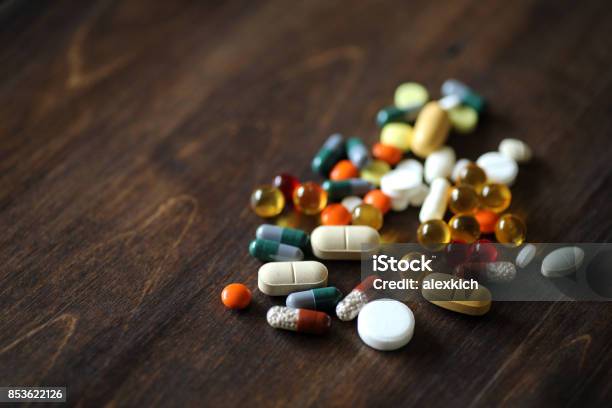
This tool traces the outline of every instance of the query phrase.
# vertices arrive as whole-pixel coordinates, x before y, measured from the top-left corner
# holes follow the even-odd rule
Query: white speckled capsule
[[[349,293],[345,298],[340,301],[336,307],[336,313],[339,319],[343,321],[349,321],[355,319],[363,306],[368,303],[371,297],[373,297],[373,281],[379,277],[375,275],[371,275],[366,278]]]
[[[267,320],[270,326],[279,329],[315,334],[323,334],[327,332],[331,325],[331,320],[330,316],[323,312],[304,309],[296,309],[288,307],[278,306],[274,306],[267,311]]]
[[[451,175],[456,159],[455,151],[450,146],[445,146],[429,154],[425,162],[424,170],[425,172],[425,182],[430,183],[435,179],[440,177],[445,178],[449,177]]]
[[[501,141],[498,149],[500,153],[513,159],[518,163],[525,163],[529,161],[532,156],[532,152],[529,146],[522,141],[518,139],[512,138],[508,138]]]

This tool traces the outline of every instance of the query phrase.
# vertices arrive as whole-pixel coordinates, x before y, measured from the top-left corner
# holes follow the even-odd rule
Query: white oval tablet
[[[544,259],[542,263],[541,272],[544,276],[550,278],[567,276],[577,271],[582,265],[584,258],[584,251],[578,247],[564,247],[555,250],[548,254]]]
[[[318,226],[311,234],[311,242],[313,253],[317,258],[324,259],[349,260],[359,260],[364,252],[377,248],[380,242],[380,236],[376,230],[368,226],[361,226],[354,225],[350,226]]]
[[[357,325],[358,333],[363,342],[374,349],[383,351],[394,350],[401,348],[409,342],[413,336],[415,324],[415,319],[413,313],[410,308],[403,303],[390,299],[380,299],[368,303],[359,312]]]
[[[424,169],[425,181],[430,184],[435,179],[440,177],[445,178],[450,177],[456,160],[456,155],[454,150],[448,146],[444,146],[439,149],[429,154],[426,159]]]
[[[400,191],[400,192],[393,190],[387,190],[381,187],[382,192],[386,195],[391,199],[391,207],[393,211],[400,212],[406,210],[409,205],[410,201],[410,196],[409,192],[404,192]]]
[[[348,196],[343,199],[342,198],[341,204],[350,212],[348,213],[352,213],[353,209],[363,203],[363,199],[357,196]]]
[[[526,244],[520,251],[517,255],[515,262],[518,267],[523,268],[529,265],[534,258],[536,254],[536,249],[535,245],[531,244]]]
[[[456,182],[459,176],[459,172],[471,162],[470,160],[463,158],[456,162],[451,173],[451,181]]]
[[[264,264],[259,268],[258,275],[258,287],[261,292],[270,296],[283,296],[293,292],[327,286],[328,271],[325,265],[316,261],[299,261],[297,262],[272,262]]]
[[[532,156],[532,152],[530,147],[522,141],[518,139],[512,138],[508,138],[501,141],[498,149],[500,153],[513,159],[518,163],[525,163],[529,161]]]
[[[415,172],[405,169],[395,169],[383,175],[380,182],[381,188],[388,191],[403,192],[408,192],[418,186],[422,183],[422,178]]]
[[[512,185],[518,174],[518,163],[513,159],[498,152],[488,152],[479,157],[476,163],[479,166],[485,171],[489,182],[500,183],[508,185]]]
[[[406,159],[399,162],[395,168],[395,170],[401,170],[399,169],[407,170],[411,171],[418,175],[422,181],[424,169],[423,165],[420,161],[413,159]]]

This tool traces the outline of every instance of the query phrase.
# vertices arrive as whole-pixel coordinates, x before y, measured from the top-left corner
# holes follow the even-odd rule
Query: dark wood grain
[[[378,138],[373,115],[382,106],[389,105],[396,84],[409,79],[424,83],[437,98],[440,82],[449,77],[462,78],[490,100],[490,110],[475,134],[450,139],[459,156],[474,159],[506,137],[520,137],[533,147],[537,160],[522,168],[514,189],[513,210],[527,217],[530,242],[610,242],[612,238],[612,116],[612,8],[607,1],[490,2],[472,1],[249,2],[7,1],[0,10],[0,347],[0,385],[68,385],[69,403],[80,406],[281,405],[387,406],[602,405],[612,401],[612,305],[590,303],[496,303],[489,314],[475,320],[422,303],[411,304],[417,318],[416,334],[409,346],[396,353],[379,353],[361,344],[353,324],[334,323],[330,336],[317,338],[276,331],[265,324],[265,310],[274,302],[255,290],[253,307],[239,314],[224,310],[218,298],[223,285],[238,280],[255,289],[258,262],[247,255],[246,247],[260,221],[246,206],[251,189],[284,170],[312,180],[309,164],[313,154],[331,131],[360,135],[370,144]],[[387,216],[383,235],[407,242],[414,241],[418,214],[411,210]],[[331,281],[345,292],[359,281],[359,268],[349,262],[330,263]]]

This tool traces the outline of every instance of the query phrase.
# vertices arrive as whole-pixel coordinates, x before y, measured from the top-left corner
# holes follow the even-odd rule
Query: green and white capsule
[[[328,193],[328,196],[331,201],[337,201],[349,196],[362,196],[366,194],[375,187],[373,184],[363,179],[350,179],[338,181],[326,180],[322,185],[323,189]]]
[[[448,79],[442,84],[441,91],[442,95],[446,96],[453,95],[458,95],[461,99],[462,103],[474,109],[479,113],[481,113],[485,106],[485,100],[479,95],[462,82],[454,79]]]
[[[286,300],[286,307],[316,310],[334,310],[337,304],[342,299],[342,294],[336,287],[326,287],[322,288],[317,288],[304,291],[296,292],[289,294]]]
[[[341,134],[336,133],[331,135],[326,141],[313,159],[311,166],[313,171],[324,177],[327,177],[333,167],[344,155],[344,141]]]
[[[405,108],[400,108],[393,106],[386,107],[382,109],[377,113],[376,120],[378,127],[382,128],[389,123],[405,123],[414,122],[417,116],[423,105],[422,104],[418,104],[411,107]]]
[[[346,149],[347,155],[349,159],[356,167],[360,169],[369,163],[370,159],[368,150],[360,138],[352,137],[347,140],[346,145]]]
[[[273,261],[301,261],[304,257],[302,250],[297,247],[280,243],[280,242],[262,239],[252,240],[249,246],[249,253],[254,257],[264,262]]]
[[[256,238],[261,239],[279,242],[285,244],[301,248],[302,250],[306,250],[309,240],[308,235],[303,230],[267,224],[261,224],[256,231]]]

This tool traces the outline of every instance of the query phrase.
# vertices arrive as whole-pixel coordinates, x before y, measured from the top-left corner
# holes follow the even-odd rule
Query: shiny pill
[[[269,324],[273,328],[313,334],[326,334],[331,326],[331,317],[325,313],[317,311],[302,309],[297,309],[279,306],[274,306],[268,310],[266,317]]]
[[[278,242],[300,248],[303,250],[307,247],[309,242],[308,235],[303,230],[286,227],[284,227],[268,224],[264,224],[259,226],[256,232],[256,238]]]
[[[423,108],[419,114],[415,124],[412,137],[411,148],[412,152],[417,156],[422,158],[426,157],[432,152],[443,146],[446,141],[450,127],[450,123],[447,112],[442,109],[436,102],[429,102]]]
[[[372,154],[376,159],[384,161],[393,166],[400,162],[403,156],[403,151],[394,146],[387,145],[380,143],[376,143],[372,148]]]
[[[329,178],[336,181],[349,179],[359,177],[359,169],[349,160],[340,160],[333,168],[330,173]]]
[[[264,264],[259,268],[258,275],[258,287],[261,292],[270,296],[283,296],[294,292],[327,286],[328,270],[322,263],[315,261],[302,261],[300,262],[272,262]]]
[[[351,213],[341,204],[335,203],[329,205],[322,211],[320,216],[322,225],[347,225],[351,223]]]
[[[296,292],[289,294],[286,300],[286,307],[297,308],[315,310],[334,310],[339,301],[342,299],[342,294],[336,287],[325,287],[323,288],[317,288],[304,291]]]
[[[361,259],[362,254],[369,250],[377,248],[380,242],[380,236],[376,230],[368,226],[319,226],[311,233],[311,243],[313,252],[315,256],[321,259],[336,259],[357,260]]]
[[[249,253],[254,257],[264,262],[275,261],[301,261],[304,256],[302,251],[300,248],[280,243],[280,242],[262,239],[252,240],[249,246]]]

